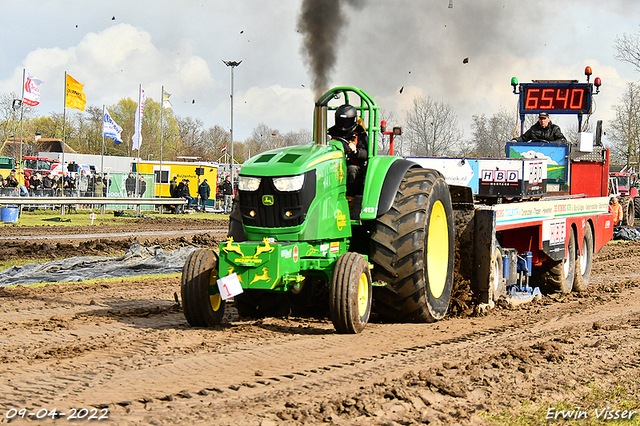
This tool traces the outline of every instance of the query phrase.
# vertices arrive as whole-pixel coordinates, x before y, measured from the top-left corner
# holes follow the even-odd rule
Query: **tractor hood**
[[[342,158],[344,154],[341,148],[341,143],[338,142],[327,145],[313,144],[278,148],[264,152],[246,161],[242,166],[240,171],[240,175],[249,176],[290,176],[299,174],[307,171],[311,169],[315,166],[324,162]]]

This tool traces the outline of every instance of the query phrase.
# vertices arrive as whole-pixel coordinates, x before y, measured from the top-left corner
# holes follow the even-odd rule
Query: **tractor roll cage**
[[[378,125],[378,118],[379,108],[373,99],[365,92],[360,89],[353,87],[342,86],[331,89],[324,94],[316,101],[314,113],[314,143],[325,145],[327,144],[327,110],[335,111],[341,104],[349,104],[355,107],[365,124],[369,140],[368,157],[371,158],[377,155],[378,136],[380,129]],[[352,104],[349,99],[350,94],[353,94],[360,98],[360,105]],[[343,98],[343,102],[338,105],[329,105],[330,100]]]

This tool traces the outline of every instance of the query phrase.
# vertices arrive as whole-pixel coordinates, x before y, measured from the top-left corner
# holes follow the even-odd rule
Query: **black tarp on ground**
[[[146,247],[134,242],[125,254],[119,257],[89,256],[83,256],[51,261],[39,264],[29,264],[22,266],[15,266],[0,272],[0,286],[20,284],[24,285],[42,282],[76,281],[88,279],[122,277],[152,274],[164,274],[181,272],[187,257],[197,247],[182,247],[169,253],[163,251],[160,246]]]

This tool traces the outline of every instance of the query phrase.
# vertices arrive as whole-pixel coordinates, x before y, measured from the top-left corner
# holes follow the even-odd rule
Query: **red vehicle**
[[[40,173],[42,176],[49,175],[53,166],[60,163],[59,160],[42,157],[25,156],[23,160],[22,165],[25,175],[26,180],[34,173]]]

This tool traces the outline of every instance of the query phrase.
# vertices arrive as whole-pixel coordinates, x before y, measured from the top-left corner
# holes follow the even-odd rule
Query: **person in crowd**
[[[102,174],[97,174],[95,177],[93,187],[93,196],[96,197],[104,197],[105,184],[104,183],[103,179]]]
[[[141,175],[139,175],[138,183],[138,187],[137,189],[139,198],[143,198],[145,196],[146,188],[146,181],[145,181],[143,176]]]
[[[172,193],[172,197],[175,198],[183,198],[183,196],[185,185],[185,181],[184,179],[178,183]],[[175,208],[174,212],[175,214],[179,214],[183,212],[183,205],[179,204],[181,205],[176,205]],[[173,179],[173,181],[177,179],[175,175]]]
[[[32,174],[29,180],[30,182],[30,191],[33,197],[34,196],[42,196],[43,194],[43,184],[42,177],[40,173],[34,173],[36,174]]]
[[[368,136],[366,131],[363,126],[362,121],[358,120],[356,108],[348,104],[344,104],[337,108],[335,114],[335,124],[327,131],[332,138],[337,138],[343,142],[347,163],[347,195],[356,195],[360,193],[368,156]]]
[[[613,213],[613,216],[614,226],[619,226],[621,223],[623,219],[623,210],[621,205],[619,202],[618,198],[614,196],[614,197],[611,198],[610,202],[609,211]]]
[[[42,179],[43,196],[53,196],[54,194],[54,181],[51,175],[44,175]]]
[[[541,141],[545,142],[566,143],[566,139],[562,133],[560,127],[552,123],[548,113],[544,112],[539,114],[538,121],[528,130],[521,136],[512,139],[511,142]]]
[[[199,185],[198,190],[198,194],[202,203],[201,211],[206,211],[206,204],[210,196],[210,187],[208,184],[207,179],[203,179],[205,180]]]
[[[87,175],[86,170],[82,169],[77,177],[76,182],[76,186],[80,197],[85,197],[89,194],[87,194],[89,185],[89,178]]]
[[[178,187],[177,180],[176,176],[174,175],[170,181],[170,185],[169,189],[170,195],[172,198],[179,198],[176,191],[177,187]]]
[[[62,178],[61,182],[63,191],[62,191],[64,196],[71,196],[71,189],[69,185],[71,175],[67,172],[63,172],[62,174]]]
[[[16,170],[11,170],[11,171],[7,179],[7,186],[5,187],[12,188],[17,188],[19,191],[20,196],[28,196],[28,190],[25,185],[20,183],[19,178],[19,177],[16,172]]]
[[[129,174],[125,181],[125,188],[127,193],[127,197],[134,197],[135,195],[136,185],[136,181],[135,177],[133,173],[129,173]]]
[[[61,196],[62,194],[62,187],[63,189],[62,180],[60,176],[61,175],[54,175],[53,178],[53,192],[55,196]]]
[[[223,182],[222,187],[224,198],[224,213],[227,214],[231,212],[233,199],[233,187],[230,181],[230,177],[228,175]]]
[[[103,197],[107,197],[108,196],[109,188],[110,188],[112,183],[111,178],[110,178],[108,173],[105,173],[102,179],[103,183]]]
[[[183,186],[181,192],[181,197],[186,199],[187,203],[186,208],[191,208],[191,207],[195,202],[195,198],[190,195],[190,191],[189,186],[190,181],[188,179],[184,179],[182,183],[183,183]]]

